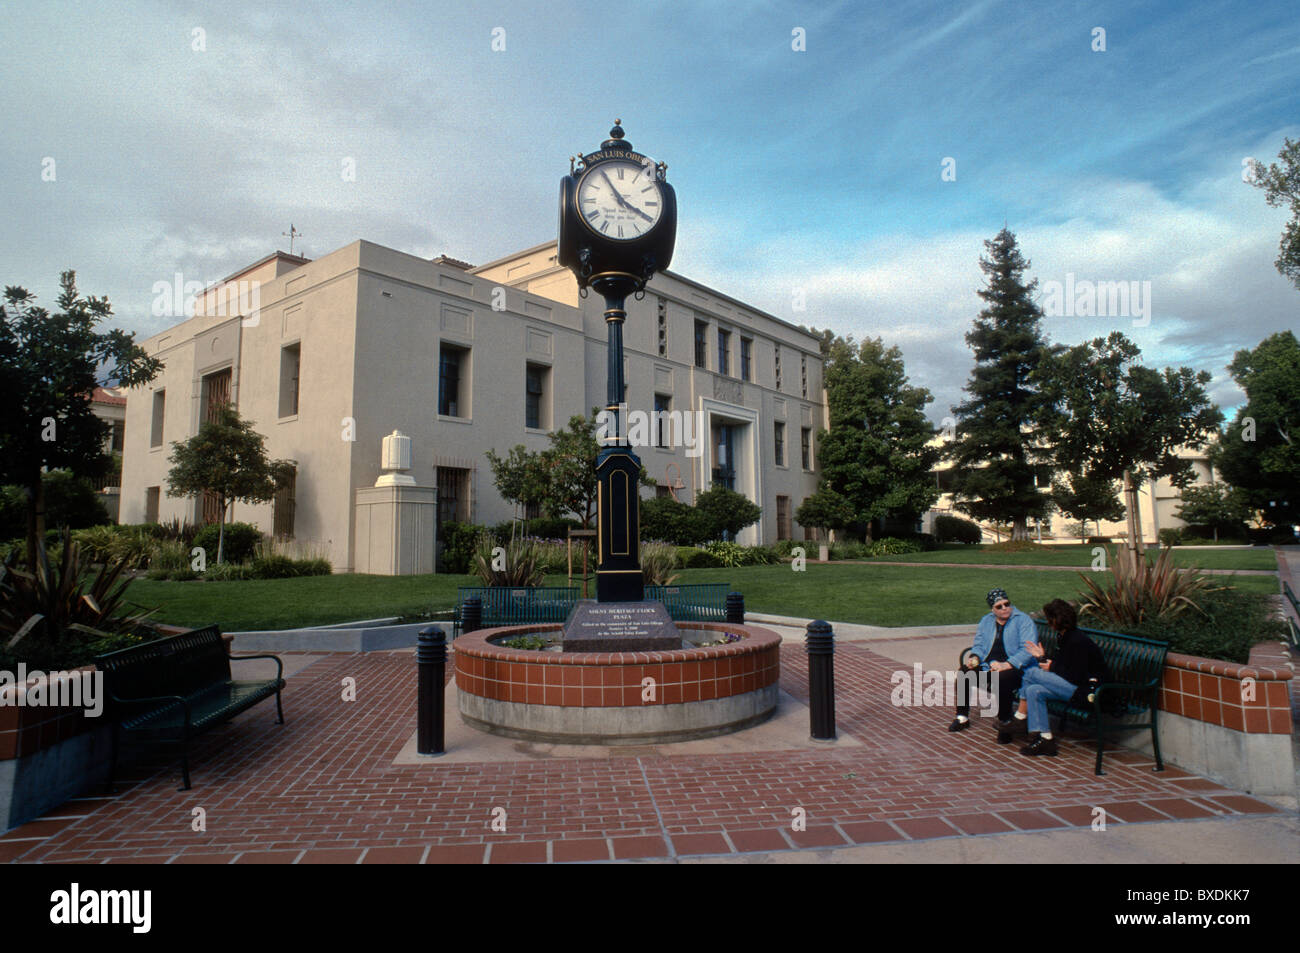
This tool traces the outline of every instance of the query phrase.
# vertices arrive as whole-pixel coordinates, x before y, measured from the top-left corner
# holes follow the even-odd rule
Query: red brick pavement
[[[192,761],[194,790],[179,793],[179,770],[170,764],[142,762],[117,797],[82,799],[0,837],[0,862],[383,863],[576,862],[829,847],[941,837],[994,837],[1003,832],[1088,827],[1096,805],[1107,808],[1110,825],[1275,812],[1272,806],[1170,766],[1158,774],[1144,755],[1122,749],[1106,756],[1106,776],[1095,777],[1091,744],[1066,741],[1058,759],[1026,759],[1015,745],[997,746],[988,725],[949,735],[946,709],[896,708],[889,703],[891,672],[906,667],[853,642],[836,647],[837,726],[862,746],[710,755],[620,755],[609,758],[396,766],[391,762],[414,732],[415,668],[411,653],[332,654],[287,680],[284,727],[262,705],[199,741]],[[782,646],[782,688],[806,699],[808,669],[801,644]],[[341,679],[357,679],[356,701],[341,701]],[[794,808],[802,808],[807,829],[793,830]],[[207,830],[196,832],[194,809],[202,807]],[[492,829],[504,810],[504,832]]]

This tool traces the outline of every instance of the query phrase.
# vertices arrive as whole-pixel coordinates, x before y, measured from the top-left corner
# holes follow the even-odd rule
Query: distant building
[[[106,452],[122,454],[125,444],[125,428],[127,400],[122,389],[95,387],[91,397],[92,410],[95,414],[109,423],[111,429],[105,441]],[[94,482],[94,486],[102,495],[105,506],[114,522],[118,520],[122,471],[120,466],[115,466],[109,473]]]
[[[229,399],[265,438],[269,456],[297,461],[297,478],[270,505],[235,504],[232,518],[255,523],[267,533],[313,541],[327,548],[337,571],[384,564],[386,546],[413,548],[422,567],[431,556],[438,527],[450,520],[495,524],[515,514],[496,491],[483,453],[522,444],[534,451],[549,447],[548,433],[606,403],[606,331],[599,296],[580,298],[574,276],[557,265],[554,241],[476,268],[444,256],[430,261],[360,240],[313,261],[278,252],[225,279],[199,297],[194,315],[140,343],[166,367],[151,384],[135,390],[127,407],[122,521],[215,520],[214,501],[170,498],[165,494],[171,442],[188,439],[217,404]],[[727,485],[762,505],[763,517],[739,536],[743,544],[804,536],[793,512],[817,487],[816,430],[823,425],[822,368],[818,340],[803,330],[671,271],[652,278],[642,300],[629,300],[624,339],[628,406],[632,411],[691,414],[704,423],[697,447],[682,446],[685,433],[655,424],[639,454],[658,491],[688,502],[713,484]],[[374,500],[383,439],[396,430],[411,439],[409,477],[416,488],[437,488],[436,514],[392,531],[357,508]],[[431,493],[394,489],[392,495],[432,500]]]
[[[1181,504],[1181,492],[1166,477],[1156,481],[1143,483],[1138,489],[1138,506],[1144,542],[1155,545],[1160,529],[1182,527],[1187,525],[1175,515]],[[937,486],[942,492],[941,498],[923,519],[923,529],[932,533],[936,515],[947,514],[966,519],[970,517],[954,508],[954,499],[950,492],[952,468],[946,465],[935,472]],[[1057,511],[1038,524],[1030,523],[1030,532],[1035,538],[1078,541],[1077,535],[1066,533],[1066,524],[1079,522]],[[1195,476],[1194,487],[1221,482],[1221,478],[1210,466],[1207,448],[1199,451],[1183,448],[1177,455],[1191,463]],[[1127,538],[1128,528],[1126,520],[1088,522],[1087,536],[1108,536],[1116,540]],[[1036,484],[1040,490],[1050,490],[1053,474],[1050,467],[1044,467],[1037,473]],[[995,536],[992,527],[987,525],[983,527],[986,542],[994,542]],[[1122,489],[1118,494],[1119,501],[1123,503]]]

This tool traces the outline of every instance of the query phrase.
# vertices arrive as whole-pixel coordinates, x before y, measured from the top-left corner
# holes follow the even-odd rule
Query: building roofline
[[[471,269],[469,274],[475,274],[517,258],[532,254],[553,246],[558,248],[558,239],[553,239],[504,256]]]
[[[663,269],[662,274],[705,291],[740,308],[752,312],[787,328],[805,335],[810,339],[818,342],[817,346],[811,349],[820,355],[820,340],[813,334],[797,325],[731,296],[703,283],[685,276],[675,270]],[[469,274],[474,274],[515,259],[534,254],[550,247],[558,247],[558,239],[554,239],[500,258],[473,269]],[[559,266],[555,266],[560,270],[566,270]]]
[[[287,253],[277,250],[263,258],[239,269],[217,282],[218,285],[227,283],[237,277],[278,258],[282,258],[299,266],[310,263],[311,259]]]

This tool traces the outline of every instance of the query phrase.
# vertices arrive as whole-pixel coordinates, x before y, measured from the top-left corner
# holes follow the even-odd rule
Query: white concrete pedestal
[[[354,572],[389,575],[434,573],[435,536],[437,505],[437,488],[399,484],[361,488],[356,491],[354,547]]]

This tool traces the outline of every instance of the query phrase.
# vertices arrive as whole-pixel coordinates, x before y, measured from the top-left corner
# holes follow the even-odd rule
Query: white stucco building
[[[357,538],[358,499],[377,483],[382,438],[397,430],[411,438],[411,476],[416,487],[437,488],[436,518],[421,519],[409,545],[432,554],[435,525],[451,519],[493,524],[514,514],[494,489],[485,450],[545,449],[549,431],[606,403],[606,333],[599,296],[580,299],[572,274],[557,264],[553,241],[477,268],[443,257],[430,261],[360,240],[313,261],[278,252],[225,279],[200,297],[193,316],[140,343],[166,366],[153,383],[129,392],[120,521],[215,517],[210,503],[166,496],[169,446],[194,434],[214,403],[229,399],[264,437],[269,456],[297,461],[297,479],[272,505],[235,504],[232,518],[257,524],[263,531],[316,542],[326,547],[337,572],[374,566]],[[702,415],[704,434],[698,446],[637,447],[648,474],[685,503],[718,480],[761,504],[764,516],[738,540],[753,543],[804,536],[792,513],[817,487],[815,432],[823,426],[822,366],[817,339],[796,327],[671,271],[653,278],[641,300],[629,300],[624,334],[628,407],[635,411],[691,411]]]

